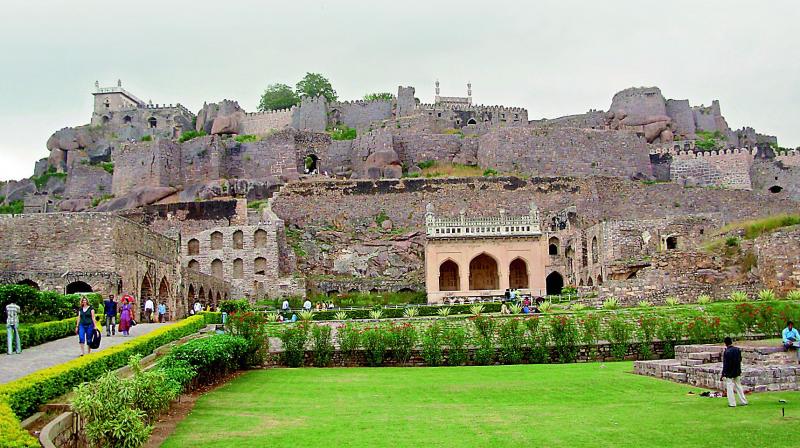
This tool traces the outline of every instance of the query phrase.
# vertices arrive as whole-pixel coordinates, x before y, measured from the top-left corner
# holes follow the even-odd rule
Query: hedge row
[[[51,367],[43,369],[11,382],[0,386],[0,403],[6,403],[17,418],[25,418],[31,415],[43,404],[70,391],[77,385],[97,378],[104,373],[126,365],[131,355],[147,355],[158,347],[198,331],[206,326],[206,316],[193,316],[179,323],[158,329],[125,343]],[[7,446],[6,431],[0,434],[0,446]],[[16,420],[13,416],[3,415],[0,408],[0,422],[10,418]]]
[[[75,333],[76,318],[69,318],[61,320],[21,326],[19,332],[21,343],[23,349],[42,344],[51,341],[74,335]],[[0,335],[0,346],[3,350],[7,349],[7,333],[3,331]],[[15,349],[16,341],[12,341]]]
[[[41,446],[36,438],[31,436],[29,432],[20,426],[20,422],[16,417],[8,404],[0,399],[0,446],[7,448],[32,448]]]
[[[357,309],[353,310],[336,310],[314,311],[313,320],[334,320],[336,312],[346,312],[348,319],[370,319],[370,309]],[[418,306],[418,316],[422,317],[429,316],[437,316],[440,309],[445,308],[450,308],[450,315],[471,314],[470,308],[475,305],[450,305],[448,306]],[[399,318],[403,317],[405,308],[381,308],[382,314],[382,318]],[[501,304],[498,302],[483,303],[483,312],[488,313],[500,312]]]

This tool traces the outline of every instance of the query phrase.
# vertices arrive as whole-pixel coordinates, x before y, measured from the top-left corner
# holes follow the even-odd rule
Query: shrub
[[[231,335],[243,338],[247,343],[247,349],[245,362],[251,366],[257,366],[263,364],[269,350],[269,341],[267,330],[268,316],[263,313],[243,312],[229,315],[227,323],[228,328]]]
[[[735,291],[731,293],[730,293],[728,297],[729,300],[733,302],[746,302],[750,299],[746,293],[739,291]]]
[[[619,308],[619,301],[618,299],[613,297],[608,297],[610,298],[605,299],[602,305],[602,308],[608,310],[614,310]]]
[[[714,342],[718,342],[721,338],[720,319],[717,317],[695,316],[686,326],[686,331],[690,341],[696,344]]]
[[[787,293],[785,297],[786,300],[796,301],[800,301],[800,290],[795,289]]]
[[[401,364],[407,363],[411,356],[412,351],[416,345],[418,337],[417,332],[414,326],[408,323],[400,325],[392,325],[389,330],[389,346],[392,352],[393,357]]]
[[[772,305],[764,304],[757,308],[757,313],[755,325],[756,331],[768,336],[774,336],[780,334],[785,321],[781,319]]]
[[[521,321],[517,318],[506,319],[498,327],[498,340],[500,347],[500,358],[504,364],[517,364],[521,362],[523,355],[523,345],[524,341],[525,327]]]
[[[455,326],[445,330],[444,335],[444,340],[448,348],[447,364],[451,366],[459,366],[465,363],[467,358],[466,342],[467,336],[464,327],[460,326]]]
[[[383,310],[379,308],[377,308],[369,311],[369,317],[376,320],[381,318],[383,314]]]
[[[20,200],[11,201],[8,205],[0,205],[0,214],[19,214],[23,213],[24,209],[24,201],[20,199]]]
[[[658,322],[657,318],[650,316],[641,316],[638,322],[639,355],[639,359],[644,360],[650,359],[653,355],[651,345],[654,339],[657,329]]]
[[[538,307],[541,313],[547,313],[551,311],[553,309],[553,305],[552,301],[548,300],[544,300]]]
[[[494,335],[496,324],[492,318],[481,315],[476,315],[471,318],[475,329],[475,335],[477,348],[475,352],[475,362],[480,365],[487,365],[493,363],[495,354]]]
[[[596,355],[596,345],[600,335],[600,319],[598,315],[594,314],[587,314],[580,323],[583,331],[581,337],[581,342],[586,345],[589,352],[588,354],[591,359]]]
[[[550,320],[550,338],[553,342],[558,358],[561,363],[570,363],[576,360],[578,352],[578,343],[579,337],[578,330],[573,320],[569,316],[559,315]]]
[[[299,316],[302,321],[309,321],[313,320],[314,315],[314,311],[310,310],[303,310],[298,313]]]
[[[346,320],[348,317],[347,312],[343,311],[339,311],[334,314],[334,319],[337,320]]]
[[[417,166],[421,169],[425,169],[433,167],[436,163],[436,161],[434,160],[426,160],[421,162],[417,163]]]
[[[237,300],[224,300],[220,302],[219,308],[221,312],[232,313],[249,311],[251,308],[249,301],[246,299],[241,299]]]
[[[365,353],[367,364],[372,367],[382,366],[387,345],[387,337],[385,331],[380,327],[368,327],[361,331],[360,337]]]
[[[757,295],[758,299],[758,300],[765,301],[772,301],[777,300],[777,298],[773,290],[771,289],[764,289],[759,291]]]
[[[394,94],[387,92],[376,92],[374,93],[369,93],[364,95],[364,101],[391,101],[395,98]]]
[[[442,307],[437,310],[437,314],[441,317],[446,317],[450,314],[451,308],[449,307]]]
[[[474,304],[469,307],[469,309],[471,314],[473,315],[477,315],[481,314],[484,310],[484,308],[483,304]]]
[[[331,327],[323,324],[321,325],[314,325],[312,328],[312,347],[314,359],[314,365],[317,367],[327,367],[330,363],[334,352],[334,348],[331,337]]]
[[[248,353],[250,348],[248,342],[243,338],[226,334],[216,334],[209,337],[194,339],[173,349],[166,357],[162,359],[161,364],[168,365],[175,361],[185,361],[198,371],[198,379],[202,382],[210,382],[229,373],[246,366]]]
[[[435,322],[423,331],[421,339],[422,345],[422,356],[425,362],[428,366],[435,367],[441,365],[443,355],[442,357],[443,334],[442,327],[439,323]]]
[[[283,355],[283,362],[290,367],[301,367],[304,363],[305,347],[308,337],[308,326],[307,322],[298,323],[300,324],[287,326],[280,335],[284,350]]]
[[[327,132],[330,134],[332,140],[353,140],[357,137],[357,133],[356,129],[350,128],[345,125],[339,125],[341,126],[334,127]]]
[[[250,143],[260,141],[261,139],[260,137],[256,135],[246,134],[241,134],[243,135],[238,135],[233,139],[237,142],[242,143]]]
[[[585,310],[588,307],[584,304],[580,303],[575,303],[570,306],[570,308],[571,310],[577,312]]]
[[[711,296],[703,294],[703,295],[698,296],[696,299],[696,303],[699,305],[705,305],[709,304],[713,301],[712,300]]]
[[[740,241],[738,237],[734,236],[730,236],[725,239],[725,245],[728,247],[737,247],[740,245]]]
[[[140,141],[145,142],[149,142],[153,140],[152,136],[150,135],[145,135],[140,138]]]
[[[486,177],[497,176],[498,172],[494,169],[490,168],[488,168],[483,171],[483,176]]]
[[[419,310],[418,307],[412,306],[408,307],[406,307],[403,312],[403,316],[407,318],[411,318],[415,317],[419,314]]]
[[[280,314],[277,312],[267,312],[266,315],[267,321],[271,323],[275,323],[279,322],[279,318]]]
[[[205,131],[201,131],[191,130],[182,133],[178,140],[182,143],[198,137],[201,137],[207,135]]]
[[[41,445],[37,439],[31,436],[29,432],[20,426],[20,422],[16,417],[7,403],[0,399],[0,442],[2,447],[17,448],[39,448]]]
[[[680,300],[678,298],[674,297],[667,297],[665,300],[665,304],[672,307],[676,306],[680,304]]]
[[[351,324],[347,324],[338,328],[338,336],[341,353],[345,356],[350,363],[355,361],[360,345],[360,340],[361,340],[359,331]]]
[[[734,308],[732,316],[732,319],[735,326],[735,330],[740,334],[746,334],[754,328],[757,318],[757,311],[755,305],[748,303],[739,303]]]
[[[548,342],[548,332],[543,326],[539,317],[532,317],[525,320],[525,325],[528,331],[528,344],[530,348],[530,362],[535,363],[549,363],[550,357]]]
[[[51,341],[71,336],[75,334],[75,318],[69,318],[67,319],[22,326],[18,329],[22,347],[27,348]],[[6,347],[6,331],[0,332],[0,348]]]
[[[513,303],[508,306],[508,307],[511,314],[520,314],[522,311],[522,306],[517,303]]]
[[[673,320],[669,318],[663,318],[658,321],[657,328],[657,333],[658,337],[663,343],[664,358],[671,358],[675,357],[674,348],[677,342],[682,340],[683,334],[683,326],[681,322]]]
[[[617,360],[623,360],[628,350],[629,344],[631,341],[632,332],[631,325],[624,319],[615,315],[608,322],[606,332],[606,339],[609,341],[613,358]]]

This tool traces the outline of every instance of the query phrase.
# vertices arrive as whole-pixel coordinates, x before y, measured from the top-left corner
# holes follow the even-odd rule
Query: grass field
[[[418,368],[278,369],[251,371],[200,399],[192,413],[180,425],[162,447],[329,447],[344,446],[367,447],[409,447],[614,446],[647,447],[680,446],[761,447],[795,445],[800,421],[800,393],[790,392],[751,395],[749,407],[728,408],[725,398],[704,398],[686,393],[700,389],[631,374],[631,362],[605,364],[531,365],[445,368]],[[780,399],[786,399],[786,418],[781,417]]]

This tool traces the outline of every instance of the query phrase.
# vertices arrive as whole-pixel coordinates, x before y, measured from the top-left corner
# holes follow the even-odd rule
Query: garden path
[[[0,356],[0,384],[9,382],[34,372],[52,366],[77,358],[80,354],[80,348],[77,342],[77,336],[71,336],[28,348],[23,347],[22,354],[6,355],[6,347],[3,347]],[[132,328],[130,337],[124,337],[118,333],[114,336],[108,337],[104,335],[101,341],[101,348],[92,352],[101,352],[105,349],[125,342],[148,333],[162,326],[170,324],[150,323],[141,323]]]

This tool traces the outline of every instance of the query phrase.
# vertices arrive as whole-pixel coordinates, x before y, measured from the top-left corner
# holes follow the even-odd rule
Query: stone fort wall
[[[254,113],[248,113],[239,119],[241,134],[265,134],[275,130],[279,130],[290,126],[292,122],[292,116],[295,108],[287,109]]]

